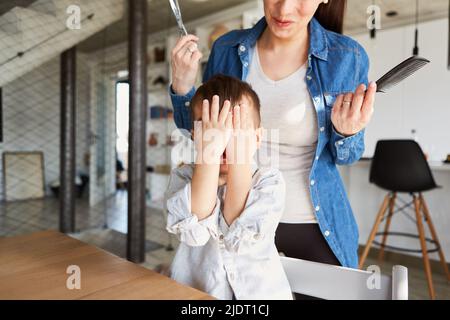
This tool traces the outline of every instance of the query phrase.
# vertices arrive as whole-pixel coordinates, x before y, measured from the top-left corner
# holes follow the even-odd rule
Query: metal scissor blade
[[[181,33],[184,35],[186,35],[188,34],[186,29],[183,23],[181,13],[178,2],[177,0],[169,0],[170,5],[175,17],[179,28]]]

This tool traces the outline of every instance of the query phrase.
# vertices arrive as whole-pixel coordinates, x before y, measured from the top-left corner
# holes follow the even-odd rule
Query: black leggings
[[[294,224],[280,223],[276,231],[275,240],[276,246],[279,252],[283,252],[285,256],[295,258],[322,263],[334,265],[341,265],[340,263],[328,245],[321,232],[317,223],[299,224]],[[295,294],[296,300],[310,300],[314,298],[305,295]]]

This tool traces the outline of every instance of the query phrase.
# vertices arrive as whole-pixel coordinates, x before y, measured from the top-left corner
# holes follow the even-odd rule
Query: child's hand
[[[253,128],[252,121],[249,110],[249,106],[245,104],[241,104],[240,106],[235,106],[233,110],[233,134],[226,148],[226,156],[227,164],[231,165],[236,164],[251,164],[253,161],[253,157],[257,149],[257,141],[255,129]]]
[[[198,154],[197,157],[197,163],[208,164],[220,164],[220,159],[230,139],[233,127],[232,116],[230,109],[231,102],[225,99],[223,107],[219,115],[219,96],[213,96],[211,108],[210,108],[208,99],[203,100],[202,111],[202,121],[196,121],[194,124],[194,140]]]

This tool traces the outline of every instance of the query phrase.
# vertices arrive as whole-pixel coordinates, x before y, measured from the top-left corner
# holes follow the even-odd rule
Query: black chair
[[[417,252],[422,254],[423,261],[429,289],[430,297],[435,299],[435,293],[432,281],[432,276],[428,253],[435,252],[439,253],[440,260],[448,280],[450,280],[448,267],[435,230],[428,207],[423,196],[422,192],[440,188],[435,182],[424,154],[419,145],[413,140],[383,140],[377,142],[375,153],[372,161],[369,181],[381,188],[389,191],[384,200],[378,213],[372,230],[370,234],[365,248],[360,258],[359,268],[363,267],[372,244],[380,245],[379,259],[382,263],[385,248],[400,251]],[[419,235],[389,231],[393,213],[402,212],[414,205],[415,219]],[[417,250],[386,245],[387,235],[415,238],[420,239],[421,250]],[[404,203],[400,207],[396,207],[396,200],[401,201],[401,199],[397,199],[397,193],[409,193],[412,198],[412,202]],[[425,237],[423,221],[427,223],[431,233],[432,239]],[[383,232],[377,232],[382,220],[386,220]],[[374,240],[376,236],[382,236],[381,243]],[[427,243],[431,244],[433,248],[427,248]],[[385,214],[389,207],[388,214]]]

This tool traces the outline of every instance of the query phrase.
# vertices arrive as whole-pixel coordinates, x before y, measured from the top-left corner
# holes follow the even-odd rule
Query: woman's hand
[[[210,108],[208,99],[203,100],[202,111],[202,121],[196,121],[194,125],[194,140],[198,154],[197,163],[210,164],[220,164],[220,159],[231,137],[233,127],[232,120],[232,115],[230,111],[230,106],[231,104],[229,100],[225,100],[222,109],[219,114],[219,96],[213,96],[211,108]]]
[[[336,100],[332,109],[331,120],[336,132],[344,136],[350,136],[355,134],[364,129],[370,121],[374,110],[374,105],[375,95],[377,87],[375,82],[372,82],[366,92],[366,87],[363,83],[356,89],[355,93],[348,93],[344,95],[339,95]]]
[[[186,95],[195,84],[199,68],[199,62],[203,55],[199,50],[197,44],[199,38],[194,35],[188,35],[180,38],[171,52],[172,80],[172,88],[175,93],[179,95]]]

